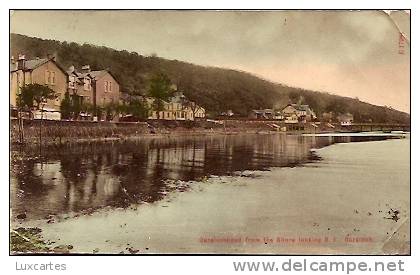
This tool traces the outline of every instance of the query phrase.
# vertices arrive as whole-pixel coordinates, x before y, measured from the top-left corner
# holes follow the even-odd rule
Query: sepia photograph
[[[9,149],[9,255],[377,255],[411,255],[410,161],[411,97],[411,10],[21,10],[9,10]]]

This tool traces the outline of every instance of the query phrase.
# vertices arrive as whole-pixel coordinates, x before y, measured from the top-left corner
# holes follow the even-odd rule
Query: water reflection
[[[162,199],[168,192],[185,191],[187,187],[182,181],[197,180],[208,175],[230,175],[236,171],[253,170],[266,170],[272,167],[295,166],[316,159],[310,151],[311,148],[319,148],[333,143],[384,139],[387,137],[309,137],[273,134],[274,135],[254,135],[182,138],[147,139],[140,141],[83,144],[60,147],[52,147],[43,150],[43,156],[39,157],[37,148],[12,148],[11,181],[11,203],[14,217],[18,214],[25,213],[29,219],[44,218],[49,215],[63,214],[107,206],[127,206],[132,203],[151,202]]]

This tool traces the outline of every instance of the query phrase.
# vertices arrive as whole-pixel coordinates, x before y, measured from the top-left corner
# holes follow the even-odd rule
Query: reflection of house
[[[204,118],[206,114],[204,108],[189,100],[181,93],[177,92],[176,91],[175,95],[168,100],[163,102],[163,110],[158,112],[152,110],[148,119],[178,120],[194,120],[198,118]],[[153,109],[154,98],[146,98],[146,101],[151,109]]]
[[[348,126],[352,125],[353,119],[354,119],[352,114],[348,113],[344,113],[346,114],[340,114],[338,117],[337,115],[337,119],[341,126]]]
[[[263,109],[261,110],[252,110],[249,115],[249,118],[254,119],[282,119],[283,117],[281,113],[281,112],[273,110],[274,109]]]
[[[73,66],[70,67],[68,72],[69,76],[69,91],[71,96],[75,99],[80,100],[81,103],[89,103],[95,106],[103,107],[110,103],[119,103],[120,97],[120,86],[118,82],[109,70],[102,70],[92,71],[89,65],[84,65],[81,72],[76,71]]]
[[[316,115],[309,106],[310,105],[292,104],[288,104],[284,109],[283,107],[282,113],[284,117],[285,121],[290,121],[290,123],[295,123],[296,117],[298,121],[302,122],[311,121],[316,118]]]
[[[49,56],[48,58],[38,58],[30,60],[26,60],[24,55],[20,55],[16,63],[12,56],[10,67],[10,101],[12,106],[16,108],[16,101],[21,88],[25,85],[30,84],[35,84],[46,85],[56,92],[57,97],[56,99],[48,100],[44,106],[47,109],[58,111],[60,110],[61,101],[64,97],[65,93],[67,90],[67,74],[56,62],[54,57]]]

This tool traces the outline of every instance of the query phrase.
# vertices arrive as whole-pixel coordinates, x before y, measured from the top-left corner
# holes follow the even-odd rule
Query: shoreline
[[[368,131],[350,131],[346,132],[342,131],[327,131],[314,133],[310,133],[302,131],[291,131],[287,132],[273,131],[251,131],[177,131],[165,133],[157,133],[153,134],[151,133],[141,134],[133,136],[115,137],[82,138],[72,139],[63,139],[60,141],[43,141],[41,145],[50,146],[54,146],[73,145],[91,143],[101,143],[116,142],[133,141],[149,139],[175,138],[180,137],[201,137],[243,135],[297,135],[311,137],[330,137],[349,136],[349,137],[368,136],[403,137],[411,132],[394,131],[390,132]],[[11,141],[11,147],[28,146],[39,146],[39,142],[23,143],[15,142]]]
[[[102,122],[80,121],[53,121],[25,120],[23,126],[23,141],[22,138],[22,133],[16,120],[12,120],[10,131],[10,143],[14,146],[33,144],[53,145],[72,144],[101,141],[102,142],[140,139],[147,138],[157,138],[171,136],[201,136],[224,135],[255,134],[270,134],[279,133],[289,135],[297,135],[302,134],[309,135],[313,135],[337,133],[357,133],[367,131],[372,132],[380,130],[385,133],[389,133],[393,130],[398,130],[398,126],[388,126],[380,125],[376,127],[370,126],[355,126],[354,128],[344,127],[329,128],[324,124],[320,124],[315,128],[314,124],[309,123],[296,125],[287,125],[283,123],[270,121],[226,121],[221,124],[210,121],[203,120],[197,121],[146,121],[133,123],[125,122]],[[283,130],[279,129],[281,124]],[[274,130],[273,125],[277,126]],[[293,129],[287,129],[292,126]]]

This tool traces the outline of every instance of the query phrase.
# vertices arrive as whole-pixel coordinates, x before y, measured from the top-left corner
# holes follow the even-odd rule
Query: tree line
[[[357,122],[380,122],[409,123],[411,117],[406,113],[395,110],[388,106],[378,106],[363,102],[355,98],[342,97],[330,94],[287,86],[262,79],[246,72],[212,67],[200,66],[180,61],[161,58],[155,55],[147,56],[135,52],[121,51],[105,47],[86,44],[81,45],[73,42],[61,42],[53,40],[47,40],[16,34],[11,34],[11,54],[15,56],[22,52],[29,57],[42,57],[49,53],[54,54],[59,64],[65,68],[73,65],[80,67],[86,64],[90,64],[93,70],[110,69],[120,84],[122,92],[131,95],[147,95],[151,79],[159,72],[164,73],[178,88],[188,98],[206,109],[207,115],[215,116],[230,109],[239,116],[247,116],[252,109],[276,108],[280,109],[289,103],[295,103],[299,102],[309,105],[319,117],[324,113],[332,113],[336,116],[341,113],[351,112]]]

